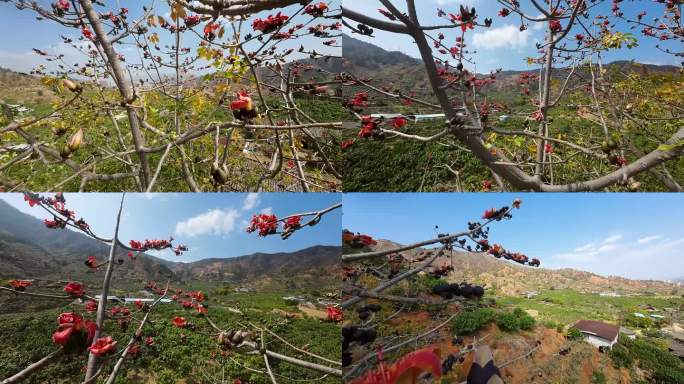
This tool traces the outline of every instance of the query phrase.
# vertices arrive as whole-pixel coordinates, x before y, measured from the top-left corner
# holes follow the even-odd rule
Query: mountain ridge
[[[273,285],[293,285],[293,280],[313,276],[314,284],[324,284],[324,280],[315,277],[327,275],[319,271],[333,272],[339,260],[340,248],[335,246],[317,245],[292,252],[265,253],[261,252],[227,258],[212,258],[186,263],[166,260],[147,254],[141,254],[134,260],[129,259],[125,250],[118,251],[116,256],[124,262],[116,267],[117,279],[136,281],[162,280],[168,278],[178,282],[198,279],[248,285],[256,285],[264,280]],[[107,256],[110,247],[73,230],[56,230],[46,228],[40,220],[18,210],[0,198],[0,278],[24,278],[67,279],[96,283],[100,283],[102,271],[93,272],[83,266],[87,255],[94,255],[101,260]]]
[[[451,282],[458,282],[465,281],[484,285],[488,288],[510,296],[520,295],[534,291],[570,289],[585,293],[619,294],[623,295],[638,294],[647,294],[670,295],[684,293],[684,289],[680,285],[660,280],[639,280],[618,276],[604,276],[591,272],[568,268],[554,269],[529,267],[480,253],[454,251],[454,270],[445,279]],[[403,245],[389,240],[380,239],[371,250],[389,250]],[[433,266],[439,266],[450,262],[449,257],[441,257],[434,261]],[[414,258],[416,253],[425,249],[400,252],[410,259]]]

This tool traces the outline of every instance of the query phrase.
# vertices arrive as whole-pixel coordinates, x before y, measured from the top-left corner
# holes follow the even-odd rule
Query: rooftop
[[[615,325],[611,324],[604,323],[599,321],[587,320],[580,320],[572,326],[584,333],[591,334],[610,341],[615,340],[619,332],[619,327]]]

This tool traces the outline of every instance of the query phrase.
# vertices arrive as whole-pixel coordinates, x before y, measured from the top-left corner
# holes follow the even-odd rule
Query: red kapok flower
[[[82,33],[84,37],[90,40],[94,40],[94,35],[87,26],[83,26],[85,27],[82,27]]]
[[[324,2],[320,2],[317,4],[311,4],[306,7],[304,11],[304,13],[314,16],[322,16],[324,12],[328,9],[328,5]]]
[[[553,146],[551,144],[547,143],[544,146],[544,152],[550,154],[554,152]]]
[[[74,323],[78,323],[82,321],[82,317],[77,314],[72,312],[67,312],[69,313],[63,313],[59,315],[58,320],[58,324]]]
[[[154,340],[152,336],[147,336],[145,340],[146,345],[151,346],[154,344]]]
[[[231,102],[230,106],[231,110],[252,110],[252,100],[247,91],[243,90],[237,93],[237,99]]]
[[[353,145],[354,144],[354,140],[348,140],[341,143],[341,149],[345,149]]]
[[[492,208],[490,209],[485,211],[482,217],[484,219],[490,219],[494,217],[498,212],[499,211],[494,208]]]
[[[327,310],[327,315],[328,321],[331,321],[338,322],[343,320],[343,312],[339,307],[333,306],[329,306],[325,309]]]
[[[106,336],[108,337],[98,338],[92,346],[87,349],[94,355],[100,356],[108,354],[113,351],[117,343],[111,336]]]
[[[288,16],[282,14],[282,12],[279,12],[275,15],[270,15],[264,19],[258,18],[253,21],[252,26],[254,30],[262,31],[264,33],[268,33],[273,31],[277,29],[283,25],[289,19]]]
[[[429,347],[412,352],[406,355],[388,367],[381,361],[379,368],[352,382],[354,384],[373,384],[396,383],[414,383],[418,381],[418,376],[425,372],[431,373],[433,380],[437,380],[442,376],[441,364],[441,360],[438,355],[434,352],[434,348]],[[383,354],[379,352],[380,357]]]
[[[24,291],[28,286],[32,285],[32,281],[22,280],[9,280],[9,285],[14,289],[18,291]]]
[[[98,308],[99,305],[98,302],[91,300],[89,300],[86,304],[85,306],[85,310],[90,313],[96,312]]]
[[[290,228],[298,228],[300,225],[301,220],[301,216],[297,215],[298,216],[292,216],[285,220],[284,225],[284,229],[286,230]]]
[[[185,318],[183,317],[174,317],[172,321],[173,325],[180,328],[183,328],[187,326],[187,322]]]
[[[55,344],[62,345],[66,345],[69,341],[73,332],[74,332],[75,328],[74,324],[61,324],[56,331],[52,334],[52,339]]]
[[[258,230],[259,236],[266,236],[275,233],[277,230],[278,224],[276,215],[271,214],[261,214],[257,215],[254,215],[247,230],[248,234]]]
[[[407,119],[403,117],[395,117],[392,121],[392,125],[395,129],[399,129],[406,125],[407,123]]]
[[[93,269],[97,267],[97,260],[95,256],[88,256],[86,262],[85,260],[85,265],[86,265],[91,268],[93,268]]]
[[[84,288],[82,284],[74,282],[70,282],[64,287],[63,291],[72,296],[79,297],[83,296],[84,292]]]

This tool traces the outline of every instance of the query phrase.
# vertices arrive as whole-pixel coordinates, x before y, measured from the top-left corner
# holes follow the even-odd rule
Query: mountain
[[[584,293],[650,294],[670,295],[684,293],[684,289],[679,285],[662,281],[652,280],[634,280],[616,276],[602,276],[590,272],[571,269],[550,269],[529,267],[480,253],[453,251],[453,265],[455,270],[448,275],[446,279],[451,282],[457,282],[466,281],[472,283],[482,284],[488,288],[508,296],[515,295],[520,295],[526,292],[535,291],[569,289]],[[392,249],[402,245],[386,240],[378,240],[378,244],[372,247],[373,250],[383,250]],[[451,263],[447,251],[447,256],[441,257],[432,264],[438,266]],[[402,252],[408,259],[413,258],[418,250]]]
[[[395,89],[414,92],[418,95],[424,96],[432,93],[422,61],[397,51],[388,51],[378,46],[356,39],[345,34],[342,39],[344,63],[343,70],[358,77],[372,79],[371,84],[378,87],[390,85]],[[654,74],[676,74],[681,68],[668,65],[643,64],[630,61],[615,61],[606,66],[611,70],[623,73]],[[518,90],[519,86],[517,83],[518,77],[521,73],[527,73],[531,71],[516,71],[504,69],[496,75],[496,83],[487,86],[499,91]],[[555,71],[559,79],[567,73],[562,70]],[[579,69],[576,73],[581,75],[583,70]],[[587,70],[585,78],[591,78]]]
[[[141,281],[160,281],[169,277],[176,282],[199,280],[211,282],[226,282],[253,287],[329,287],[333,282],[329,277],[336,274],[336,268],[340,255],[340,248],[332,246],[315,246],[290,253],[260,253],[225,259],[206,259],[190,263],[166,261],[147,254],[141,254],[132,262],[127,256],[127,252],[121,251],[116,255],[125,262],[115,268],[115,279],[120,282],[133,282],[138,286]],[[93,272],[83,265],[87,255],[95,255],[100,261],[108,256],[108,246],[83,234],[69,230],[59,230],[49,229],[39,220],[18,210],[0,198],[0,278],[35,278],[49,280],[76,280],[94,284],[101,283],[104,270]]]

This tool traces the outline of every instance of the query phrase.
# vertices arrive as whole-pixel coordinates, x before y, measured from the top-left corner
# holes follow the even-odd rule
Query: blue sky
[[[475,49],[479,52],[474,55],[476,67],[466,63],[466,68],[483,74],[498,68],[517,70],[533,69],[525,63],[526,57],[538,55],[535,45],[536,41],[544,41],[544,26],[541,22],[522,33],[518,30],[520,18],[510,15],[504,19],[496,15],[502,7],[496,0],[416,0],[420,20],[423,25],[443,25],[445,20],[437,17],[437,8],[456,14],[461,4],[475,7],[479,16],[478,20],[482,23],[485,18],[492,18],[494,22],[491,28],[477,28],[466,33],[466,42],[470,50]],[[681,60],[655,49],[656,41],[652,38],[644,38],[639,29],[631,31],[639,41],[639,47],[631,50],[624,49],[610,52],[606,57],[606,63],[618,60],[636,60],[644,63],[677,65]],[[410,37],[404,35],[375,30],[374,37],[362,36],[356,33],[352,36],[389,50],[400,51],[414,57],[419,57],[418,50]],[[650,21],[654,17],[662,17],[663,5],[650,1],[621,1],[621,8],[626,15],[634,16],[643,10],[649,12],[643,20]],[[385,9],[378,0],[345,0],[342,6],[384,20],[388,20],[378,12],[379,7]],[[611,1],[604,0],[592,13],[609,14]],[[529,1],[521,1],[523,8],[528,14],[536,16],[541,14],[530,5]],[[448,42],[453,42],[461,32],[459,27],[457,33],[442,29]],[[399,10],[406,11],[405,0],[393,0],[392,2]],[[663,47],[674,47],[681,52],[681,43],[664,43]],[[346,34],[350,31],[345,28]],[[569,36],[574,36],[574,31]]]
[[[406,244],[436,237],[435,225],[439,225],[441,232],[458,232],[464,230],[468,221],[479,220],[485,209],[509,205],[518,197],[524,200],[520,210],[514,210],[512,220],[495,223],[491,227],[491,241],[502,244],[505,248],[539,258],[545,268],[572,268],[589,271],[603,275],[615,275],[640,279],[671,279],[684,277],[684,225],[684,194],[625,194],[603,193],[545,194],[444,193],[396,194],[344,194],[343,228],[368,234],[376,238],[387,239]]]
[[[236,193],[165,193],[161,194],[126,194],[120,232],[122,241],[152,239],[166,239],[173,235],[178,244],[187,244],[191,250],[179,257],[168,251],[152,253],[167,260],[188,262],[206,258],[219,258],[239,256],[259,252],[269,253],[294,251],[316,245],[340,245],[341,210],[337,209],[325,215],[318,225],[306,228],[294,234],[288,240],[283,240],[278,236],[258,237],[256,233],[250,234],[246,233],[247,222],[255,213],[270,212],[282,217],[292,214],[319,210],[340,202],[342,195],[330,193],[301,194],[287,193],[266,193],[258,194]],[[96,233],[109,238],[114,230],[114,223],[121,195],[117,193],[87,194],[65,194],[68,208],[76,211],[77,218],[82,216]],[[48,218],[45,211],[39,208],[30,208],[21,194],[0,194],[0,198],[24,212],[42,219]]]
[[[85,63],[87,58],[79,52],[62,43],[60,35],[70,37],[75,40],[81,36],[81,30],[62,26],[54,22],[36,20],[36,13],[30,10],[18,10],[9,3],[0,2],[0,36],[5,36],[0,41],[0,67],[8,68],[18,71],[27,72],[37,65],[47,64],[49,69],[52,64],[46,63],[43,58],[32,52],[32,48],[40,49],[52,54],[59,52],[65,54],[65,61],[70,64]],[[113,8],[125,7],[129,8],[129,20],[133,20],[144,13],[141,7],[156,3],[154,15],[161,15],[171,22],[169,4],[163,0],[156,1],[146,0],[105,0],[104,3]],[[289,40],[277,45],[280,52],[293,47],[295,51],[289,58],[298,60],[304,56],[295,52],[303,44],[308,51],[314,49],[320,53],[341,55],[341,48],[332,48],[321,44],[327,40],[308,36],[300,39]],[[132,46],[120,46],[116,49],[125,56],[127,63],[139,63],[139,56]],[[243,28],[243,34],[252,33],[251,24],[254,19],[263,18],[278,11],[264,11],[250,16]],[[159,45],[173,44],[172,34],[162,28],[155,28],[161,40]],[[183,47],[197,48],[199,39],[190,33],[185,33]],[[293,15],[299,8],[299,4],[280,9],[286,15]],[[305,23],[312,19],[309,15],[295,17],[292,24]],[[332,9],[339,9],[342,0],[326,1]],[[51,0],[38,0],[37,3],[50,10]],[[319,18],[312,25],[320,23],[331,24],[332,20]],[[201,34],[204,22],[193,28]],[[248,51],[256,48],[256,42],[247,46]],[[232,30],[227,26],[225,39],[233,35],[227,32]],[[132,39],[125,39],[130,43]],[[97,10],[104,11],[103,7]]]

